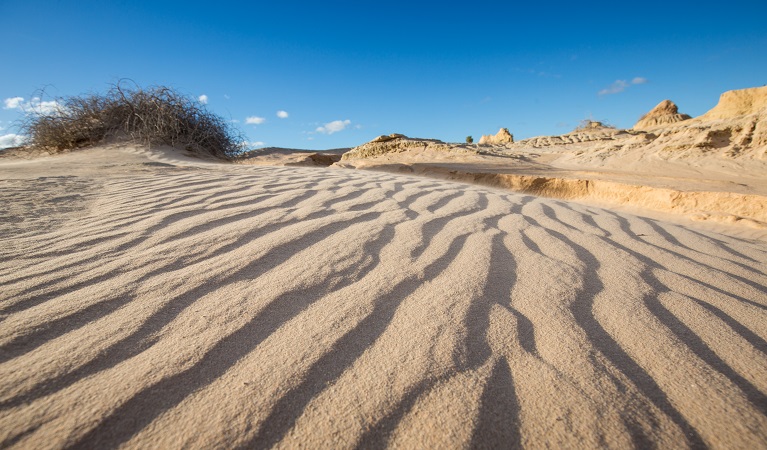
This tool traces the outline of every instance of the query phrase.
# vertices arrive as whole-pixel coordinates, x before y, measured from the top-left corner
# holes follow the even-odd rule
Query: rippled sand
[[[39,448],[182,448],[346,448],[575,447],[762,448],[767,446],[767,243],[719,235],[608,210],[452,182],[365,171],[200,164],[164,159],[151,161],[139,153],[119,149],[0,166],[0,269],[0,447]]]

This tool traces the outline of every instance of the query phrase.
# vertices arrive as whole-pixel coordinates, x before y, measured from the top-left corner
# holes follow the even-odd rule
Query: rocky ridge
[[[401,134],[389,134],[380,136],[367,143],[354,148],[343,154],[342,160],[372,158],[383,155],[391,154],[404,153],[410,151],[431,151],[441,153],[457,153],[481,155],[508,156],[492,149],[484,149],[474,145],[446,143],[442,141],[434,139],[411,138]]]
[[[623,130],[592,122],[569,133],[557,136],[539,136],[515,142],[507,129],[502,129],[494,136],[483,136],[478,145],[447,143],[432,139],[410,138],[400,134],[381,136],[344,154],[343,159],[372,158],[380,155],[401,153],[413,150],[432,150],[444,152],[506,156],[540,151],[559,155],[559,159],[571,164],[583,164],[587,166],[613,159],[617,168],[629,152],[634,159],[679,160],[691,157],[699,157],[729,160],[757,161],[767,168],[767,86],[763,87],[724,92],[716,106],[705,114],[693,119],[678,112],[678,107],[672,101],[664,100],[639,120],[633,129]]]

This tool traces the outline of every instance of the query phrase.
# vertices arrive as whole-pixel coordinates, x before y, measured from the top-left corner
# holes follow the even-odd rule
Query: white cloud
[[[6,98],[4,101],[4,105],[5,103],[4,109],[14,109],[21,108],[25,99],[22,97],[14,97],[12,98]]]
[[[4,109],[18,109],[25,113],[46,114],[50,114],[58,112],[62,110],[62,105],[55,100],[47,101],[42,101],[39,97],[35,97],[28,101],[24,101],[24,98],[20,97],[15,97],[11,98],[4,99]]]
[[[598,95],[602,96],[603,95],[607,95],[616,94],[624,91],[629,85],[625,80],[617,80],[606,88],[599,91]]]
[[[264,123],[266,119],[261,117],[253,116],[251,116],[246,118],[245,123],[247,124],[258,125]]]
[[[0,136],[0,149],[11,147],[14,147],[22,145],[27,141],[27,137],[22,135],[14,134],[8,134]]]
[[[208,103],[208,96],[204,94],[203,94],[198,97],[199,102],[204,105]]]
[[[42,101],[41,102],[39,98],[35,98],[31,103],[31,107],[33,111],[38,112],[44,114],[49,114],[61,111],[62,107],[57,101]]]
[[[624,91],[632,85],[644,84],[648,82],[647,78],[641,77],[634,77],[630,82],[625,80],[617,80],[608,87],[599,91],[598,94],[599,96],[616,94]]]
[[[276,114],[278,118],[284,119],[289,117],[289,113],[283,110],[281,110],[276,112]]]
[[[246,141],[242,142],[241,147],[244,151],[247,151],[253,149],[257,147],[261,147],[265,146],[265,143],[261,141]]]
[[[344,130],[347,126],[351,124],[351,120],[337,120],[324,124],[323,126],[317,127],[315,131],[320,133],[327,134],[332,134]]]

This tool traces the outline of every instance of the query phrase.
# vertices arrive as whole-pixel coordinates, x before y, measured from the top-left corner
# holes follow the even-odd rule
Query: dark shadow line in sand
[[[646,306],[659,320],[670,331],[702,361],[728,379],[741,390],[751,404],[761,411],[767,411],[767,396],[720,358],[703,340],[672,313],[659,301],[656,295],[645,295],[645,302]],[[646,280],[648,284],[653,281],[653,277],[648,276]]]
[[[268,448],[279,442],[292,427],[310,401],[340,377],[384,332],[389,325],[396,311],[405,299],[421,286],[421,282],[417,276],[412,276],[395,285],[392,290],[376,300],[373,310],[352,329],[333,344],[332,348],[315,363],[304,376],[304,381],[281,398],[261,425],[257,434],[240,448]],[[468,233],[454,239],[447,251],[423,270],[425,279],[433,279],[445,270],[465,245]]]
[[[701,239],[711,241],[718,247],[724,251],[736,257],[750,261],[754,263],[761,263],[760,261],[742,253],[732,248],[724,241],[707,234],[702,233],[691,228],[684,228],[684,231],[697,236]],[[657,223],[660,221],[651,219],[643,218],[645,221]],[[767,257],[767,252],[759,251],[765,254]]]
[[[436,377],[423,380],[410,388],[406,392],[391,411],[373,425],[365,430],[355,446],[356,449],[363,450],[382,450],[387,448],[391,435],[406,415],[423,395],[431,390],[434,386],[452,377]]]
[[[482,296],[473,300],[469,305],[463,324],[467,331],[466,340],[465,354],[460,356],[457,360],[466,360],[469,368],[476,368],[482,365],[491,357],[492,353],[487,336],[490,324],[490,316],[493,305],[498,305],[512,314],[517,321],[516,333],[520,344],[530,354],[537,355],[537,349],[533,324],[528,318],[511,306],[512,289],[517,279],[517,267],[513,256],[503,242],[504,235],[502,232],[494,235],[492,239],[489,267],[487,278]]]
[[[609,236],[613,233],[596,223],[591,214],[587,214],[581,211],[576,210],[572,205],[565,202],[557,201],[552,202],[560,207],[573,213],[588,227],[581,232],[605,236]],[[556,217],[556,212],[550,207],[546,206],[547,210],[543,210],[549,218]],[[577,230],[579,228],[573,227]],[[562,221],[561,217],[559,220]]]
[[[489,326],[489,315],[493,305],[498,304],[517,318],[517,330],[520,343],[526,351],[537,354],[533,326],[527,317],[509,306],[513,286],[516,281],[516,266],[513,260],[513,255],[503,243],[504,233],[500,232],[493,236],[490,260],[490,270],[496,273],[489,273],[482,297],[473,299],[467,312],[464,324],[467,330],[466,350],[464,356],[456,359],[467,361],[460,371],[472,370],[478,368],[490,358],[491,352],[487,339],[487,333]],[[427,379],[409,388],[393,409],[375,424],[364,432],[355,447],[359,449],[381,449],[386,447],[392,433],[415,404],[419,398],[430,391],[438,384],[454,376],[436,377]],[[507,406],[490,404],[493,399],[486,399],[488,408],[496,407],[503,409]],[[503,258],[504,254],[511,258],[511,263]],[[494,218],[485,219],[486,224],[490,224]],[[503,385],[492,389],[504,389]],[[490,384],[496,379],[491,377]],[[498,215],[498,221],[504,216]]]
[[[644,302],[648,310],[669,330],[695,354],[710,367],[720,373],[738,387],[755,407],[761,410],[767,410],[767,397],[757,388],[726,363],[692,330],[688,327],[664,306],[658,298],[659,294],[672,291],[652,273],[653,268],[669,271],[654,260],[613,240],[599,237],[605,244],[613,246],[629,254],[635,259],[643,264],[644,268],[640,275],[645,284],[653,289],[653,294],[645,295]],[[724,322],[737,324],[735,328],[731,327],[734,332],[755,346],[764,342],[746,328],[710,304],[708,309],[720,317],[725,316],[728,320]],[[674,251],[663,248],[648,242],[644,243],[693,264],[698,264],[715,271],[716,269]],[[673,244],[686,248],[683,244],[656,224],[650,224],[654,229],[665,237]],[[630,225],[627,219],[611,212],[618,222],[622,231],[631,237]],[[718,270],[716,270],[740,280],[740,277]],[[699,282],[679,273],[673,272],[686,279]],[[709,304],[697,299],[693,300],[700,304]],[[555,215],[549,219],[558,220]]]
[[[217,343],[194,366],[145,388],[119,407],[75,443],[72,448],[114,448],[126,442],[164,412],[176,406],[191,394],[212,383],[275,331],[329,293],[354,283],[356,279],[363,277],[376,266],[375,256],[394,236],[393,229],[386,227],[379,236],[365,244],[365,255],[374,256],[363,269],[353,266],[332,277],[333,283],[322,287],[314,286],[286,293],[273,300],[243,326]],[[347,223],[334,223],[326,232],[324,237],[330,236],[346,228]],[[295,252],[276,252],[277,258],[287,260]],[[280,261],[259,270],[263,272],[284,262]],[[308,243],[300,241],[296,247],[305,249]],[[248,273],[248,279],[252,276],[244,267],[238,274]],[[351,219],[356,222],[362,218]],[[378,216],[371,213],[366,216]]]
[[[130,295],[123,293],[116,297],[101,301],[75,313],[44,324],[36,328],[33,332],[18,337],[5,345],[0,350],[0,362],[6,361],[28,352],[49,340],[85,325],[90,322],[108,314],[130,301]],[[330,216],[334,212],[322,209],[308,216],[262,227],[240,236],[237,240],[216,250],[213,254],[191,255],[156,269],[141,277],[137,282],[139,283],[156,275],[167,272],[172,266],[184,267],[197,262],[224,254],[246,244],[258,236],[292,224],[317,218]],[[31,307],[52,300],[61,295],[78,290],[91,284],[104,282],[119,275],[120,271],[113,271],[43,295],[21,302],[21,306]],[[252,215],[272,208],[267,207],[216,220],[214,226],[220,226],[240,220],[245,220]],[[289,207],[309,197],[303,194],[292,199],[287,206]],[[379,204],[378,200],[361,205],[364,209]],[[10,305],[10,312],[17,312],[13,307],[17,305]],[[192,233],[184,232],[183,236],[187,237]],[[332,199],[324,202],[331,205]],[[37,343],[30,347],[29,342]]]
[[[711,284],[707,283],[700,279],[695,279],[678,271],[669,269],[655,261],[645,257],[612,239],[604,241],[611,245],[613,245],[634,255],[641,261],[647,261],[647,265],[673,273],[689,281],[700,285],[727,297],[733,298],[761,309],[767,310],[767,305],[763,305],[731,292],[727,292]],[[763,291],[767,292],[767,287],[757,283],[753,282],[742,277],[716,268],[695,260],[671,250],[669,250],[647,241],[640,241],[645,245],[655,248],[660,251],[679,258],[688,262],[722,274],[730,277],[759,291]],[[620,224],[621,229],[625,231],[625,227],[629,226],[628,222],[624,217],[614,215]]]
[[[695,429],[673,405],[657,383],[620,345],[602,326],[593,314],[593,302],[595,297],[604,290],[604,285],[597,272],[602,265],[596,256],[584,247],[577,244],[562,233],[542,226],[528,215],[527,220],[533,225],[539,227],[571,248],[584,263],[583,288],[579,290],[570,308],[572,314],[577,324],[585,333],[592,345],[644,394],[643,400],[651,402],[680,428],[692,448],[706,448],[704,441]],[[652,436],[644,436],[645,432],[632,416],[621,415],[630,432],[641,432],[642,436],[631,436],[634,441],[644,441],[652,438]],[[620,382],[614,378],[614,382]]]
[[[227,207],[173,213],[165,217],[158,223],[143,231],[141,235],[121,244],[109,250],[110,254],[118,254],[145,241],[157,231],[166,227],[180,220],[213,211],[228,209]],[[75,291],[90,284],[102,282],[120,273],[116,271],[83,281],[73,286],[67,286],[45,294],[42,298],[34,297],[10,306],[6,309],[1,311],[10,313],[22,311],[69,292]],[[212,221],[220,224],[229,223],[235,221],[239,218],[247,218],[264,211],[291,206],[312,197],[317,191],[309,191],[292,198],[278,207],[265,207],[241,213],[237,215],[218,219]],[[199,228],[195,231],[187,230],[180,236],[175,236],[158,242],[158,245],[188,236],[194,232],[199,232]],[[72,272],[50,281],[45,284],[56,284],[72,277]],[[31,286],[16,295],[24,295],[34,291],[39,286]],[[85,261],[79,260],[70,264],[82,265]],[[108,237],[112,239],[129,233],[121,233],[117,235]],[[97,259],[100,255],[95,255],[85,259],[90,260]],[[209,222],[192,228],[201,227],[211,224]],[[267,196],[261,200],[268,200]],[[254,204],[262,203],[259,201]]]
[[[469,210],[462,210],[449,213],[444,216],[431,218],[420,223],[422,239],[420,243],[411,249],[410,256],[415,259],[421,256],[426,249],[430,246],[433,239],[451,222],[460,215],[472,212],[481,211],[487,208],[488,201],[486,197],[481,196],[477,206]],[[459,191],[458,195],[454,195],[453,198],[457,198],[463,194]]]
[[[34,248],[27,250],[35,253],[35,257],[47,260],[57,257],[66,256],[70,256],[75,252],[82,252],[83,249],[89,249],[102,243],[107,242],[127,235],[130,233],[119,228],[107,234],[89,239],[80,240],[64,248],[49,252],[36,252]],[[45,248],[55,244],[59,239],[44,244]],[[60,271],[60,266],[55,269]]]
[[[580,229],[572,225],[565,221],[557,215],[554,209],[544,203],[537,203],[540,207],[543,214],[551,220],[565,227],[569,230],[573,232],[580,233],[588,233],[588,231]],[[605,230],[600,227],[596,227],[600,230],[604,232]]]
[[[436,202],[426,207],[426,210],[432,214],[449,204],[453,200],[460,197],[466,194],[460,190],[457,190],[456,192],[441,196]]]
[[[355,223],[370,220],[379,217],[381,213],[367,213],[351,219],[330,223],[295,239],[275,247],[265,254],[249,263],[233,273],[219,280],[211,280],[171,299],[142,323],[138,328],[129,335],[108,347],[97,357],[72,371],[47,380],[43,383],[34,386],[27,392],[0,403],[0,409],[6,409],[48,395],[65,388],[87,377],[112,367],[141,353],[153,344],[152,336],[164,327],[200,298],[216,290],[243,278],[254,279],[286,261],[297,252]],[[41,345],[45,342],[35,342],[36,346]]]
[[[113,312],[133,299],[131,295],[123,294],[111,299],[90,305],[71,314],[41,324],[31,332],[17,337],[4,344],[0,348],[0,364],[4,363],[27,353],[49,341],[54,339],[70,331],[83,327],[89,323]]]
[[[645,267],[640,276],[645,283],[653,289],[653,293],[644,296],[644,302],[648,310],[673,334],[701,360],[714,370],[718,372],[729,380],[742,391],[750,403],[760,410],[767,411],[767,396],[725,362],[693,331],[664,306],[658,297],[661,293],[672,292],[652,272],[653,268],[658,268],[657,263],[643,255],[619,244],[614,242],[609,243],[623,250],[642,263]],[[733,329],[733,331],[745,339],[747,338]],[[701,303],[701,300],[695,299],[695,301]]]
[[[704,301],[688,296],[688,298],[707,310],[721,320],[738,335],[754,347],[755,349],[763,354],[767,355],[767,342],[748,328],[724,312],[713,305]]]
[[[712,255],[691,248],[683,244],[673,235],[665,229],[657,224],[657,222],[642,218],[643,222],[647,223],[651,228],[674,247],[682,248],[707,256]],[[643,241],[659,249],[673,254],[688,261],[700,264],[713,270],[716,270],[725,274],[733,277],[744,283],[749,284],[758,289],[767,291],[767,286],[763,286],[753,283],[743,277],[714,268],[671,249],[659,246],[648,241]],[[718,257],[725,261],[738,266],[742,269],[757,275],[765,275],[761,272],[742,263],[732,260],[728,258]]]
[[[480,401],[477,425],[473,431],[469,448],[516,449],[522,448],[522,438],[520,428],[520,407],[508,362],[504,356],[495,362],[492,371],[482,394]]]
[[[60,296],[94,284],[105,282],[122,274],[116,270],[110,273],[103,274],[37,296],[31,297],[9,306],[0,312],[9,314],[23,311],[56,298]],[[215,220],[218,227],[241,220],[246,220],[256,214],[273,209],[268,206],[236,215]],[[254,232],[249,233],[237,239],[235,243],[225,246],[214,253],[194,260],[216,257],[250,241],[250,236],[255,232],[266,233],[263,227]],[[140,236],[120,245],[110,252],[121,252],[142,242],[152,235],[152,231],[146,231]],[[59,283],[74,276],[70,273],[49,282],[50,283]],[[38,286],[31,286],[16,295],[24,295],[35,290]],[[295,198],[296,203],[312,196],[311,195],[302,194]],[[168,267],[162,267],[148,274],[153,275],[165,271]],[[171,242],[174,239],[167,239],[158,243]],[[189,237],[190,233],[184,232],[182,237]],[[98,266],[87,270],[99,270]],[[292,223],[299,222],[296,218]],[[139,281],[148,278],[144,276]],[[300,220],[309,220],[307,217]],[[287,223],[279,226],[290,225]],[[326,212],[326,216],[331,214]],[[186,261],[187,265],[191,261]]]

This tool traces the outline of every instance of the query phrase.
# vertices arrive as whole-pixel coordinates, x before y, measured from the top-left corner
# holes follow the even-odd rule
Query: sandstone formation
[[[732,119],[745,116],[754,115],[767,116],[767,86],[729,91],[722,94],[718,103],[715,107],[695,120],[705,121],[725,119]]]
[[[679,114],[677,105],[669,100],[664,100],[656,106],[649,112],[640,118],[633,128],[635,130],[643,130],[654,129],[660,126],[677,123],[692,118],[688,114]]]
[[[431,139],[410,138],[401,134],[392,134],[380,136],[367,143],[354,148],[343,154],[342,160],[346,160],[358,158],[370,158],[386,154],[399,153],[405,152],[411,150],[449,150],[452,146],[439,140]]]
[[[413,154],[430,155],[435,158],[451,158],[463,155],[489,155],[503,157],[510,156],[501,150],[490,147],[482,148],[468,144],[447,143],[434,139],[411,138],[401,134],[391,134],[378,137],[369,142],[354,148],[343,154],[341,161],[347,161],[357,159],[374,158],[386,155],[406,154],[412,156]]]
[[[507,128],[501,128],[496,135],[485,135],[481,136],[479,143],[481,145],[502,145],[515,142],[513,136]]]
[[[566,135],[535,137],[514,143],[509,150],[526,149],[546,149],[550,151],[563,152],[563,158],[580,163],[588,161],[600,165],[611,159],[626,164],[627,153],[634,153],[635,160],[648,159],[673,160],[703,157],[717,160],[725,159],[757,162],[767,165],[767,86],[726,92],[721,95],[719,103],[707,113],[693,119],[684,114],[680,114],[677,107],[672,101],[665,100],[640,119],[632,130],[582,127]]]
[[[371,141],[372,142],[376,143],[381,142],[386,142],[402,138],[406,138],[406,136],[402,134],[392,133],[394,134],[387,135],[383,135],[379,136]]]

